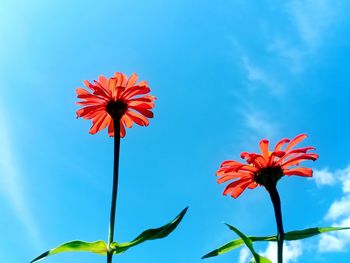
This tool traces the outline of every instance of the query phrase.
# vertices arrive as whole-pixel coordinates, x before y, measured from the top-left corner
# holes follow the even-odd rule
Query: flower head
[[[260,148],[261,154],[244,152],[241,153],[241,158],[246,159],[247,165],[233,160],[228,160],[223,162],[216,174],[218,177],[218,183],[222,183],[233,180],[229,185],[227,185],[223,193],[225,195],[229,194],[236,199],[246,188],[253,189],[259,185],[264,186],[268,191],[269,187],[276,186],[278,180],[285,175],[289,176],[294,175],[306,177],[312,176],[312,169],[303,167],[297,167],[302,161],[309,160],[316,160],[319,156],[314,153],[307,153],[311,150],[315,150],[315,148],[310,146],[302,148],[297,148],[293,149],[295,145],[299,143],[308,136],[305,134],[300,134],[291,140],[287,139],[283,139],[278,142],[271,153],[268,148],[269,141],[265,139],[260,141]],[[282,147],[287,144],[286,148],[282,151]]]
[[[115,73],[114,77],[108,78],[101,76],[92,83],[85,80],[84,84],[91,92],[81,88],[76,88],[77,97],[82,100],[76,104],[85,106],[76,112],[77,116],[86,119],[91,119],[93,124],[89,132],[94,134],[107,127],[109,136],[114,137],[114,121],[120,122],[120,136],[124,137],[126,132],[124,127],[131,128],[134,123],[142,126],[146,126],[150,123],[147,118],[152,118],[154,113],[150,110],[155,107],[153,102],[156,98],[148,94],[151,91],[146,81],[142,81],[137,84],[137,75],[133,74],[128,78],[123,73]]]

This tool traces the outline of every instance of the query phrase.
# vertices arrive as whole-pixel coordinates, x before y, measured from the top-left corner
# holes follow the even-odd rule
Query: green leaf
[[[211,257],[218,256],[218,255],[226,253],[234,249],[243,245],[244,243],[245,242],[241,239],[238,239],[231,241],[216,249],[203,256],[202,259]]]
[[[301,230],[291,231],[287,233],[285,233],[285,235],[284,239],[287,240],[296,240],[308,238],[313,236],[328,232],[343,230],[349,230],[350,228],[350,227],[324,227],[326,228],[314,227],[316,228],[312,228]]]
[[[92,242],[88,242],[76,240],[77,241],[72,241],[62,244],[59,246],[48,251],[47,251],[31,261],[31,263],[36,262],[45,258],[45,257],[64,252],[89,252],[104,255],[106,255],[107,250],[107,246],[105,242],[101,240],[99,241]]]
[[[216,249],[202,257],[202,259],[216,256],[229,252],[229,251],[239,247],[243,245],[244,243],[243,239],[240,238],[227,243],[217,249]],[[259,241],[276,241],[276,236],[260,237],[249,236],[249,237],[252,242]]]
[[[258,262],[263,263],[271,263],[273,262],[268,259],[259,255],[259,261],[256,261],[254,257],[251,259],[249,263],[260,263]]]
[[[133,240],[134,241],[119,244],[115,242],[111,243],[111,248],[116,255],[122,253],[131,247],[141,243],[147,240],[151,240],[155,239],[164,238],[174,230],[181,221],[187,211],[188,207],[186,207],[174,220],[167,224],[159,228],[146,230]],[[36,262],[45,258],[45,257],[64,252],[89,252],[98,254],[103,255],[107,255],[108,246],[104,241],[88,242],[76,240],[65,243],[57,247],[45,252],[36,258],[31,261],[30,263]]]
[[[350,229],[349,227],[327,227],[323,228],[318,227],[312,228],[302,230],[292,231],[285,233],[284,240],[292,241],[293,240],[298,240],[307,238],[324,233],[329,232],[342,230],[346,230]],[[203,258],[207,258],[217,256],[228,252],[243,245],[245,241],[241,238],[229,242],[218,248],[214,250],[202,257]],[[277,241],[277,235],[271,236],[261,236],[263,237],[247,236],[252,242],[261,241]]]
[[[153,229],[149,229],[143,232],[133,240],[130,242],[121,243],[113,242],[111,245],[112,250],[113,248],[114,254],[119,254],[124,252],[131,247],[135,246],[145,241],[163,238],[170,234],[178,225],[180,223],[184,216],[187,211],[188,207],[186,207],[180,214],[169,223],[161,227]]]
[[[236,228],[228,224],[225,224],[240,237],[251,252],[253,256],[253,260],[250,262],[259,263],[272,263],[270,260],[262,256],[261,256],[257,253],[255,251],[253,247],[253,242],[250,238],[246,236]]]

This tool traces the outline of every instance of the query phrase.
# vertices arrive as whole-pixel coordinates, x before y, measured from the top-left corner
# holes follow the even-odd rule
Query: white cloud
[[[251,253],[247,247],[243,247],[240,251],[239,259],[239,263],[244,263],[248,262],[248,261],[251,257]]]
[[[344,196],[339,200],[334,201],[330,207],[325,217],[326,220],[336,220],[342,217],[346,216],[350,216],[350,195],[345,195],[347,196]]]
[[[299,33],[300,37],[309,48],[316,48],[320,46],[325,37],[329,32],[337,13],[335,9],[336,7],[334,1],[324,0],[294,0],[289,2],[287,7],[291,17],[295,24]]]
[[[299,73],[303,71],[314,58],[319,58],[320,54],[320,49],[325,45],[330,42],[337,27],[342,19],[343,13],[342,9],[343,1],[319,0],[291,0],[286,2],[283,11],[287,13],[286,17],[291,23],[287,31],[280,31],[275,34],[270,42],[266,46],[271,55],[281,59],[283,62],[282,66],[292,73]]]
[[[342,240],[335,236],[330,234],[322,234],[318,246],[320,252],[331,252],[342,251],[344,248],[345,244]]]
[[[344,193],[350,193],[350,164],[348,167],[342,170],[338,171],[339,180],[341,181],[342,185],[342,189]]]
[[[283,86],[272,76],[265,70],[253,64],[247,56],[242,56],[242,60],[243,68],[246,70],[247,74],[247,78],[250,82],[255,83],[259,83],[264,87],[273,95],[280,95],[283,91]]]
[[[300,241],[294,241],[292,242],[284,242],[283,253],[283,263],[296,262],[296,261],[302,254],[302,245]],[[262,256],[266,257],[272,261],[272,263],[277,263],[277,243],[275,242],[269,242],[269,244],[267,248],[264,252],[260,253]]]
[[[241,141],[241,145],[244,149],[248,149],[252,150],[258,147],[257,141],[258,143],[262,138],[266,138],[272,141],[273,140],[279,137],[280,127],[278,122],[273,119],[266,113],[262,110],[257,109],[255,105],[252,105],[248,104],[240,108],[239,112],[243,118],[242,129],[244,136],[245,140]]]
[[[337,170],[333,172],[326,172],[329,173],[326,177],[332,177],[334,181],[341,184],[343,193],[342,197],[334,201],[330,206],[324,218],[328,222],[333,226],[350,227],[350,165],[344,169]],[[318,244],[318,248],[320,252],[329,252],[344,251],[350,243],[350,230],[344,230],[335,232],[322,235]],[[320,179],[315,178],[316,182]]]
[[[348,245],[350,245],[350,230],[343,230],[338,232],[323,234],[321,237],[318,246],[320,252],[339,252],[344,251],[346,250]],[[349,227],[350,225],[350,217],[349,212],[347,212],[348,216],[339,222],[334,224],[334,226],[343,227]]]
[[[269,52],[277,54],[283,61],[287,66],[288,69],[293,73],[297,73],[301,72],[304,68],[304,64],[303,62],[305,54],[306,56],[306,51],[297,47],[289,42],[287,38],[279,36],[279,37],[274,38],[271,43],[266,47]]]
[[[1,193],[3,194],[10,204],[13,209],[13,211],[28,233],[30,238],[32,239],[32,244],[40,246],[40,240],[37,226],[35,224],[31,214],[28,209],[25,193],[20,176],[18,170],[18,163],[15,159],[11,143],[11,139],[9,130],[7,129],[9,121],[7,121],[4,112],[4,110],[0,108],[0,123],[4,124],[0,130],[0,186],[2,189]]]
[[[315,169],[313,173],[313,178],[318,186],[327,185],[334,185],[336,182],[336,180],[332,173],[326,168],[325,169],[319,170]]]
[[[301,241],[294,241],[292,242],[284,242],[283,251],[283,263],[296,262],[296,261],[302,254],[302,245]],[[269,242],[267,247],[265,251],[259,251],[258,253],[263,256],[271,260],[272,262],[273,263],[277,263],[277,243],[275,242]],[[247,263],[252,257],[251,252],[245,247],[243,247],[240,251],[239,259],[239,263]]]
[[[263,137],[270,138],[270,139],[275,137],[276,136],[277,126],[274,122],[269,120],[262,112],[255,111],[251,110],[253,111],[246,111],[244,115],[245,119],[245,124],[246,126],[250,131],[253,135],[253,140],[256,144],[257,139],[261,139]]]
[[[330,172],[328,168],[325,168],[321,170],[315,170],[314,169],[313,178],[318,186],[327,185],[333,185],[336,183],[341,183],[342,185],[342,189],[344,193],[350,193],[350,165],[344,169],[339,169],[332,172]]]

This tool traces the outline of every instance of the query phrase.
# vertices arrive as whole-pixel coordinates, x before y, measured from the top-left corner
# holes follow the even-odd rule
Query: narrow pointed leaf
[[[272,263],[270,260],[262,256],[261,256],[257,253],[255,251],[253,247],[253,242],[250,238],[246,236],[236,228],[228,224],[225,224],[240,237],[251,252],[253,256],[253,260],[250,262],[259,263]]]
[[[323,228],[317,227],[315,228],[311,228],[302,230],[292,231],[285,233],[284,240],[290,241],[303,239],[318,235],[323,233],[342,230],[349,230],[349,227],[325,227]],[[220,255],[228,252],[243,245],[244,243],[243,239],[241,238],[229,242],[218,248],[214,250],[202,257],[203,259]],[[277,241],[277,235],[271,236],[261,236],[263,237],[248,236],[252,242],[261,241]]]
[[[249,263],[260,263],[258,262],[263,263],[273,263],[268,259],[259,255],[259,261],[256,261],[254,257],[251,259]]]
[[[307,238],[324,233],[329,232],[343,230],[349,230],[350,228],[350,227],[324,227],[326,228],[314,227],[316,228],[312,228],[301,230],[291,231],[285,234],[284,240],[297,240]]]
[[[237,239],[232,241],[231,241],[220,247],[219,248],[212,251],[202,257],[202,259],[208,258],[211,257],[218,256],[218,255],[226,253],[234,249],[243,245],[244,243],[245,242],[241,239]]]
[[[104,241],[88,242],[76,240],[77,241],[70,241],[48,251],[47,251],[31,261],[30,263],[36,262],[45,258],[45,257],[64,252],[89,252],[98,254],[102,255],[106,255],[107,250],[107,246],[105,242]]]
[[[202,257],[202,259],[216,256],[226,253],[230,251],[243,245],[244,245],[244,243],[243,239],[240,238],[229,242],[225,244],[217,249],[214,250]],[[259,241],[277,241],[276,236],[257,237],[253,236],[248,236],[252,242]]]
[[[180,223],[184,216],[187,211],[188,207],[186,207],[180,214],[169,223],[161,227],[153,229],[149,229],[143,232],[133,240],[130,242],[121,243],[113,242],[110,247],[114,250],[114,254],[119,254],[124,252],[131,247],[135,246],[145,241],[163,238],[170,234],[178,225]]]

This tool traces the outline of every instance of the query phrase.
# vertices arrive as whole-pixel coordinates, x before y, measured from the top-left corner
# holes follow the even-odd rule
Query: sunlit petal
[[[138,77],[135,73],[131,75],[129,79],[124,73],[116,72],[112,78],[107,78],[104,76],[99,76],[97,82],[96,80],[91,83],[88,81],[83,81],[87,89],[81,88],[76,89],[77,98],[82,99],[76,103],[82,107],[76,111],[77,117],[92,120],[93,124],[90,130],[90,134],[94,134],[108,127],[108,136],[114,136],[113,118],[118,118],[120,121],[120,136],[124,137],[126,133],[125,127],[130,128],[136,123],[141,126],[147,126],[149,122],[148,118],[153,118],[153,112],[151,111],[154,107],[154,103],[155,97],[149,94],[150,90],[146,81],[142,81],[137,84]]]
[[[318,154],[308,152],[316,149],[310,146],[301,148],[291,149],[307,137],[306,134],[300,134],[290,141],[289,139],[281,139],[276,145],[273,152],[269,152],[268,147],[269,142],[265,139],[260,141],[260,148],[261,154],[257,153],[245,152],[241,152],[241,158],[245,159],[248,164],[244,164],[233,160],[227,160],[222,163],[216,174],[218,176],[217,183],[223,183],[230,182],[224,190],[224,195],[230,194],[233,198],[237,198],[246,188],[253,189],[259,185],[263,185],[267,188],[272,185],[276,185],[278,180],[285,175],[289,176],[293,175],[307,177],[312,176],[312,168],[297,167],[301,162],[309,160],[315,160],[318,158]],[[285,150],[280,150],[284,144],[289,143]]]

